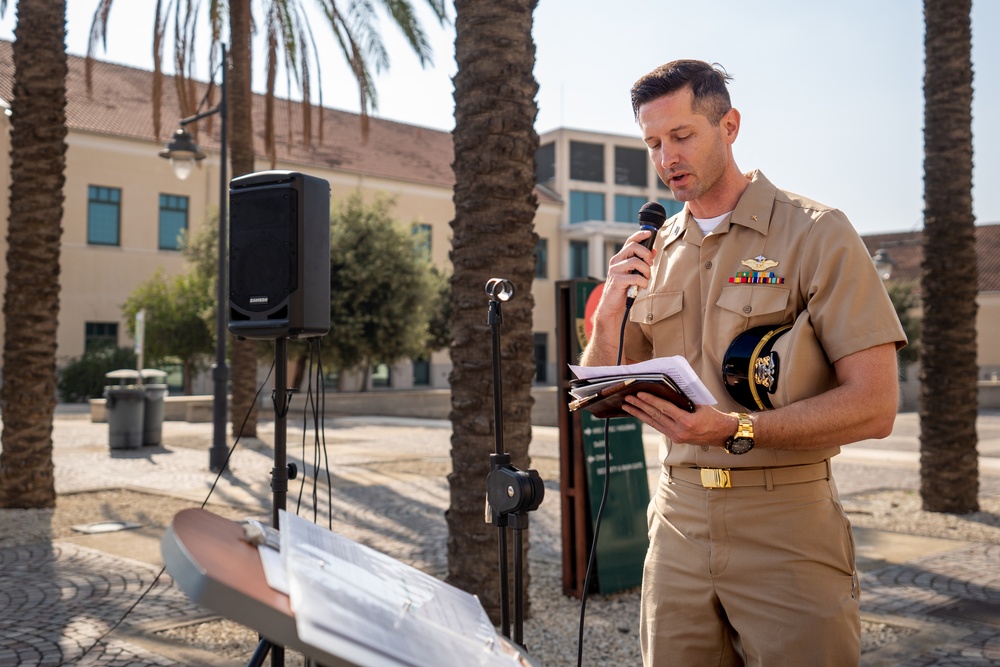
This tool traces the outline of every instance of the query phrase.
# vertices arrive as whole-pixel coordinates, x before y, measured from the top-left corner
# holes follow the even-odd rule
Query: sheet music
[[[677,385],[680,390],[697,405],[712,405],[718,403],[684,356],[672,356],[655,358],[642,362],[617,366],[584,366],[568,365],[576,378],[583,380],[617,376],[626,376],[659,373],[668,375]]]
[[[289,594],[289,585],[284,564],[278,551],[268,546],[260,545],[258,549],[266,580],[269,586],[274,589],[285,594]]]
[[[289,595],[300,640],[333,654],[343,650],[345,641],[356,643],[386,659],[378,664],[436,667],[511,667],[531,664],[527,659],[502,642],[478,598],[374,550],[359,544],[292,514],[283,511],[279,518],[281,529],[281,557],[285,565],[290,588]]]

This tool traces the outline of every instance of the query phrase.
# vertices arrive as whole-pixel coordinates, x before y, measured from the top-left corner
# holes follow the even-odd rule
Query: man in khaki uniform
[[[688,412],[646,393],[629,398],[626,410],[664,435],[666,453],[657,491],[649,509],[650,545],[644,569],[640,634],[646,667],[724,665],[839,667],[858,664],[860,652],[859,594],[851,532],[831,475],[829,459],[846,444],[891,433],[898,397],[896,351],[906,340],[888,296],[858,235],[841,211],[777,189],[759,171],[743,174],[734,161],[732,149],[740,128],[740,113],[730,105],[725,73],[701,61],[674,61],[644,76],[632,89],[633,108],[655,170],[685,209],[662,225],[651,250],[640,244],[650,232],[637,231],[611,260],[590,343],[580,359],[584,365],[616,364],[620,327],[627,316],[622,363],[683,354],[720,403]],[[723,355],[736,336],[754,327],[788,325],[808,317],[805,335],[815,336],[833,385],[796,376],[800,395],[774,409],[749,412],[728,394],[722,375]],[[781,360],[784,375],[795,374],[795,358]],[[632,284],[640,288],[633,307],[625,292]]]

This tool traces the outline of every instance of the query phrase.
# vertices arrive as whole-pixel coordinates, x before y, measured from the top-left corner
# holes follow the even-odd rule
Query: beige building
[[[160,134],[154,133],[150,98],[151,72],[107,63],[95,62],[92,93],[86,92],[83,58],[70,56],[67,92],[68,142],[61,265],[61,296],[57,352],[60,363],[81,355],[91,341],[112,340],[121,345],[131,345],[120,307],[136,286],[159,271],[172,275],[187,270],[177,239],[181,230],[194,234],[217,214],[219,190],[219,118],[212,117],[188,126],[208,155],[185,181],[178,180],[159,154],[180,120],[172,78],[166,80]],[[539,203],[534,226],[540,237],[534,293],[536,304],[533,323],[538,384],[555,383],[555,285],[558,280],[580,276],[603,276],[607,258],[636,227],[636,210],[648,199],[662,199],[670,211],[674,204],[649,167],[643,144],[636,138],[558,129],[541,137]],[[362,142],[358,115],[322,108],[323,140],[318,139],[319,118],[314,115],[312,141],[303,139],[301,105],[280,100],[277,105],[277,169],[300,171],[329,181],[334,205],[353,191],[387,194],[395,200],[393,213],[398,222],[429,238],[432,259],[447,268],[453,207],[452,139],[450,133],[373,118],[367,142]],[[407,362],[375,377],[391,387],[406,388],[419,384],[446,388],[450,364],[444,351],[418,372]],[[0,98],[9,101],[13,85],[12,46],[0,41]],[[255,96],[257,170],[268,170],[263,137],[264,99]],[[9,188],[9,132],[0,132],[0,185]],[[0,198],[0,220],[7,220],[7,197]],[[196,386],[196,391],[211,391],[207,377]],[[0,119],[9,131],[9,117]]]

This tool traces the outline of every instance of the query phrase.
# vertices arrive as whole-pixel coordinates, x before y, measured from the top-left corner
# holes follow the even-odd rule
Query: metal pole
[[[210,452],[210,471],[219,472],[225,464],[228,452],[226,432],[227,412],[227,394],[229,374],[226,355],[228,295],[227,284],[227,256],[228,252],[227,225],[228,186],[227,171],[228,129],[227,94],[228,60],[226,46],[222,44],[222,82],[220,88],[220,102],[217,108],[221,118],[220,131],[220,188],[219,197],[217,290],[216,307],[216,358],[212,374],[214,384],[213,413],[213,440]]]

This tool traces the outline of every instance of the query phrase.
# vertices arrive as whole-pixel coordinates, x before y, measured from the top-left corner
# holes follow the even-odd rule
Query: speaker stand
[[[288,481],[295,478],[297,473],[295,465],[287,463],[287,416],[290,392],[287,379],[287,337],[275,338],[275,388],[271,395],[275,414],[273,467],[271,473],[272,507],[272,526],[280,531],[279,520],[280,511],[286,509]],[[285,663],[284,647],[272,644],[269,640],[262,637],[247,667],[260,667],[270,651],[272,667],[284,667]]]

